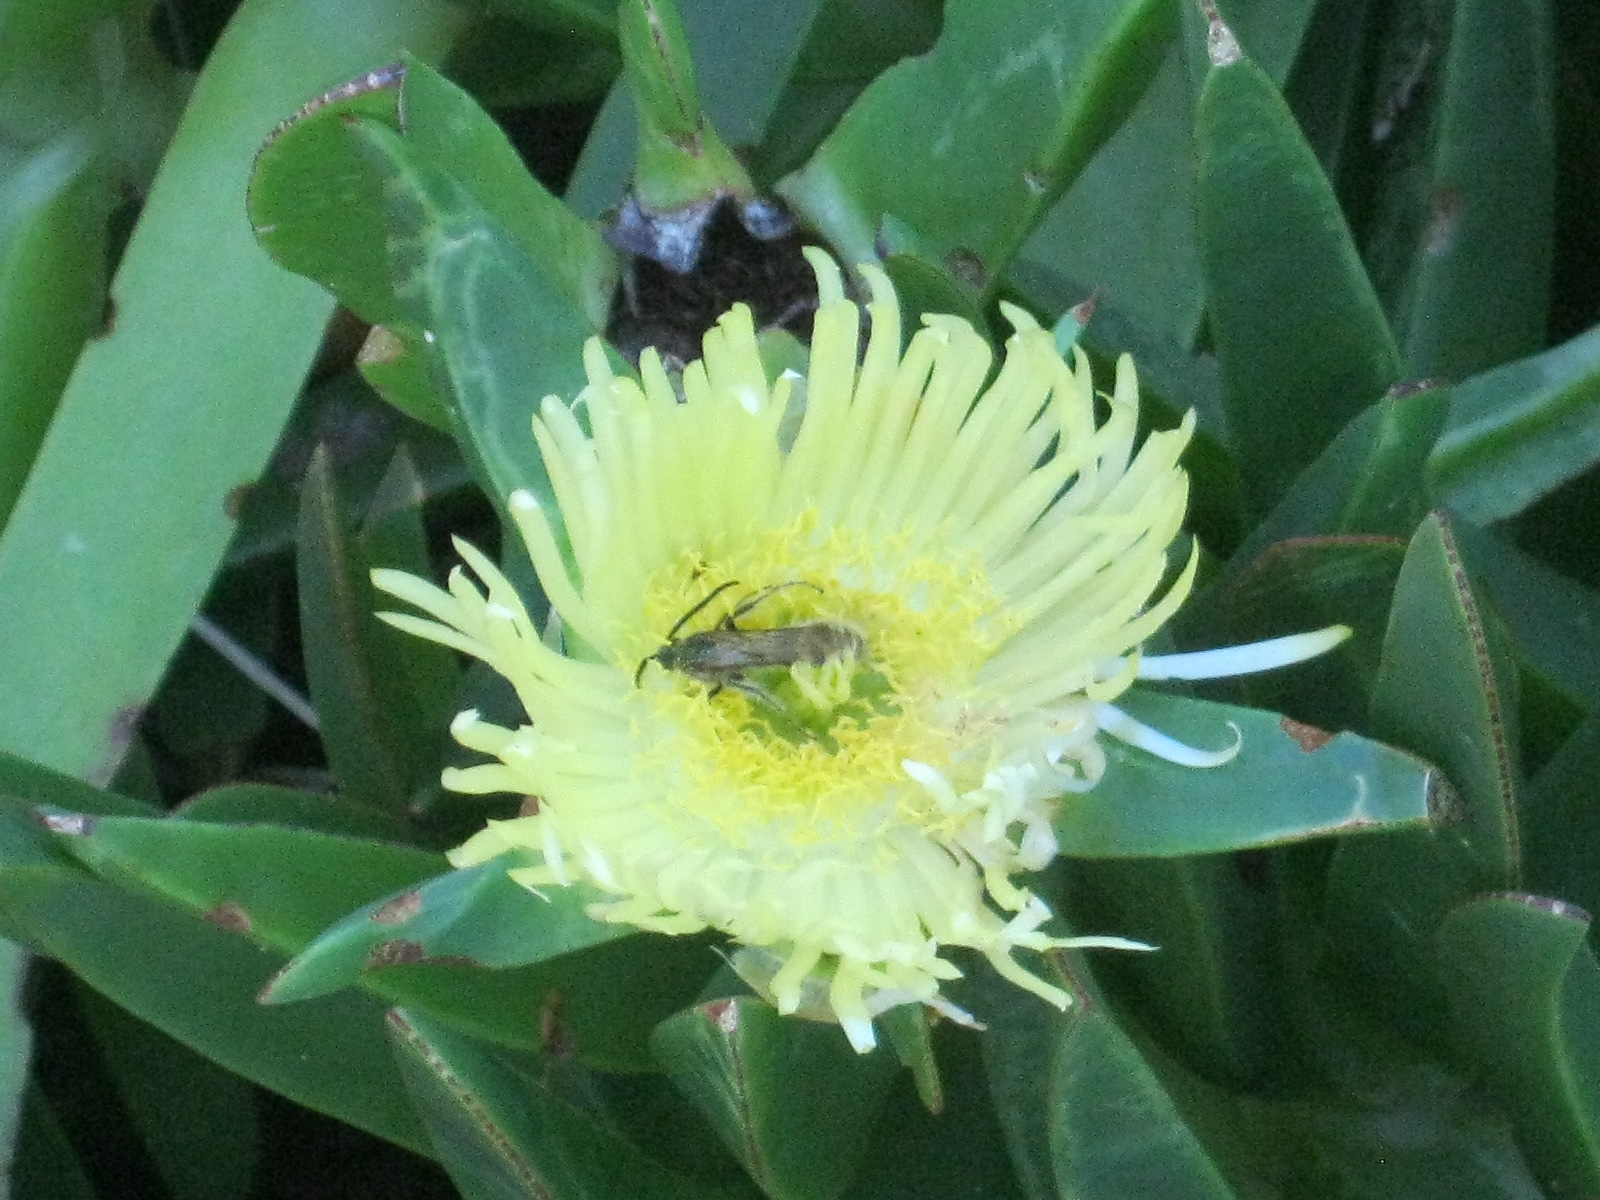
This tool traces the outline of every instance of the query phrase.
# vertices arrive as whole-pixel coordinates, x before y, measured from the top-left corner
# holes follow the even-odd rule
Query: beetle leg
[[[737,677],[727,681],[727,686],[731,686],[753,700],[761,703],[775,710],[782,711],[783,707],[776,697],[770,691],[749,679],[741,677]],[[719,683],[717,691],[722,687]],[[711,694],[716,695],[714,690]]]

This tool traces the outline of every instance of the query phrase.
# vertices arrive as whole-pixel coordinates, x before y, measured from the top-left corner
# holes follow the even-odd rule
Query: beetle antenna
[[[805,580],[792,580],[787,582],[769,586],[756,592],[739,604],[728,617],[728,623],[745,615],[776,593],[791,587],[800,586],[810,587],[820,593],[825,590],[816,584]],[[733,628],[732,624],[725,624],[725,628]]]
[[[730,588],[738,586],[738,580],[729,580],[712,590],[709,594],[683,614],[667,634],[664,643],[670,643],[675,640],[677,635],[690,620],[703,610],[719,595]]]

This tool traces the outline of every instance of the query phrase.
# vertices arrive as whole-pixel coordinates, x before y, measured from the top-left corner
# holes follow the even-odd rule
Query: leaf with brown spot
[[[1281,722],[1281,726],[1287,735],[1300,745],[1301,749],[1309,753],[1319,750],[1333,739],[1332,734],[1318,727],[1300,722],[1285,716]]]
[[[398,925],[408,923],[422,911],[422,896],[420,890],[411,889],[378,905],[370,914],[370,920],[377,924],[390,925]]]
[[[249,915],[239,906],[231,902],[225,902],[202,914],[203,919],[215,926],[229,931],[248,935],[253,932],[253,923]]]

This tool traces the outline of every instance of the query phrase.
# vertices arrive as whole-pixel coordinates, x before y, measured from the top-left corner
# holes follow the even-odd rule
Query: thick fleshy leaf
[[[715,1200],[720,1190],[676,1174],[643,1154],[592,1115],[554,1094],[541,1079],[540,1062],[485,1046],[411,1011],[395,1010],[388,1016],[395,1054],[417,1108],[432,1135],[439,1156],[466,1200]]]
[[[362,551],[346,518],[328,453],[321,447],[311,462],[303,486],[296,568],[306,675],[319,717],[323,744],[341,794],[379,810],[399,811],[410,806],[418,790],[435,788],[444,722],[436,705],[427,724],[418,711],[401,654],[407,653],[406,643],[387,630],[372,614],[382,605],[369,580],[371,567],[405,564],[372,562]]]
[[[274,1004],[312,998],[356,982],[367,970],[397,963],[442,960],[497,967],[534,964],[635,933],[631,927],[594,921],[583,910],[592,897],[579,888],[550,888],[542,900],[509,878],[507,862],[495,860],[474,867],[447,872],[362,907],[317,936],[273,982],[263,998]]]
[[[1002,982],[985,986],[982,1015],[989,1027],[982,1040],[990,1087],[1021,1180],[1034,1200],[1124,1200],[1130,1196],[1183,1197],[1187,1200],[1234,1200],[1237,1195],[1170,1095],[1161,1076],[1110,1013],[1061,960],[1052,957],[1053,975],[1073,992],[1074,1004],[1063,1014]]]
[[[1600,717],[1590,716],[1561,746],[1527,785],[1517,812],[1524,839],[1526,885],[1548,895],[1560,897],[1592,913],[1600,910],[1600,812]]]
[[[625,1071],[652,1070],[647,1043],[653,1026],[697,994],[716,961],[703,939],[639,934],[631,927],[594,921],[582,912],[586,898],[573,889],[552,888],[543,900],[508,879],[506,862],[493,862],[440,876],[358,910],[333,924],[270,981],[261,996],[266,1004],[308,1000],[356,984],[429,1012],[472,1034],[512,1046],[554,1045],[598,1068]]]
[[[420,882],[444,867],[442,855],[409,847],[269,825],[208,825],[192,821],[70,817],[55,820],[63,847],[114,882],[151,890],[226,929],[275,952],[296,953],[354,908],[371,901],[364,913],[379,906],[380,898]],[[462,953],[442,955],[444,962],[427,963],[403,937],[386,937],[335,986],[354,982],[389,1000],[423,1008],[476,1034],[516,1047],[538,1044],[540,1005],[554,982],[547,977],[485,969],[497,965]],[[272,962],[255,981],[265,1001],[281,999],[270,987],[280,963]],[[520,930],[520,922],[505,931],[495,928],[489,936],[505,939]],[[380,934],[392,932],[382,922],[359,917]],[[615,1014],[604,1012],[599,1023],[614,1022]],[[333,989],[325,986],[309,994],[319,996]]]
[[[553,274],[566,297],[588,313],[593,324],[602,320],[611,282],[610,255],[598,237],[532,178],[496,124],[471,98],[417,58],[411,57],[351,82],[308,106],[282,125],[261,149],[249,185],[249,212],[261,245],[285,267],[321,282],[365,318],[411,338],[423,329],[408,320],[408,307],[397,301],[386,247],[387,229],[382,190],[383,176],[362,153],[351,123],[362,117],[401,131],[412,149],[449,172]]]
[[[1519,870],[1514,800],[1518,783],[1515,756],[1515,677],[1492,614],[1483,610],[1479,590],[1467,575],[1450,526],[1440,517],[1424,523],[1413,539],[1400,575],[1373,703],[1372,724],[1397,743],[1429,756],[1444,769],[1466,803],[1465,819],[1459,827],[1444,831],[1444,838],[1474,870],[1484,887],[1510,886]]]
[[[1443,1020],[1443,996],[1429,948],[1432,932],[1448,910],[1465,896],[1514,887],[1521,865],[1513,803],[1518,784],[1515,757],[1515,676],[1460,559],[1449,525],[1433,517],[1416,532],[1402,567],[1373,700],[1372,726],[1394,742],[1435,759],[1455,788],[1456,802],[1441,806],[1433,829],[1393,837],[1344,842],[1336,850],[1330,873],[1330,919],[1339,946],[1368,1000],[1386,1009],[1418,1036],[1437,1037]]]
[[[75,1150],[52,1106],[35,1084],[28,1088],[18,1137],[10,1163],[9,1180],[12,1196],[49,1197],[53,1200],[97,1200],[95,1192],[81,1166]]]
[[[1104,738],[1109,760],[1103,780],[1088,792],[1064,796],[1054,826],[1063,854],[1076,857],[1151,857],[1209,853],[1283,844],[1331,834],[1367,832],[1425,824],[1441,782],[1434,767],[1412,755],[1350,733],[1332,735],[1271,712],[1143,691],[1122,696],[1118,705],[1143,722],[1190,745],[1210,752],[1240,741],[1240,752],[1226,764],[1208,769],[1175,765],[1140,749]]]
[[[448,741],[448,722],[462,706],[463,673],[453,652],[442,645],[404,634],[380,622],[374,629],[374,647],[381,662],[393,664],[399,680],[389,684],[386,702],[406,723],[403,736],[436,751],[421,756],[437,789],[437,747]],[[434,566],[423,521],[423,508],[430,496],[426,481],[408,448],[403,444],[395,453],[373,492],[357,534],[362,565],[403,570],[422,577],[430,576]]]
[[[87,866],[112,881],[135,881],[219,925],[280,951],[293,952],[306,944],[333,919],[368,901],[430,876],[442,861],[438,854],[413,848],[268,825],[215,825],[186,820],[64,815],[50,818],[64,847]]]
[[[414,154],[448,172],[484,211],[495,219],[522,247],[566,303],[583,314],[591,328],[603,323],[615,280],[614,257],[599,235],[533,178],[509,141],[490,116],[468,95],[422,61],[408,56],[402,95],[402,134]],[[407,280],[395,280],[402,293]],[[390,235],[406,233],[391,226]]]
[[[0,526],[19,494],[79,351],[103,320],[107,281],[104,231],[112,204],[112,179],[103,162],[97,160],[94,136],[83,128],[61,134],[17,164],[0,159],[0,378],[5,381],[6,404],[0,418]]]
[[[1092,4],[1002,2],[950,4],[940,40],[929,54],[890,68],[860,97],[804,168],[781,183],[778,189],[847,259],[873,261],[879,231],[889,216],[914,229],[933,260],[972,277],[985,293],[997,286],[1028,234],[1140,99],[1174,32],[1174,6],[1161,0],[1106,0]]]
[[[1068,915],[1072,929],[1126,937],[1157,948],[1153,953],[1101,953],[1092,959],[1098,977],[1124,997],[1134,1016],[1160,1028],[1165,1047],[1196,1073],[1242,1090],[1258,1090],[1285,1058],[1292,1045],[1289,1026],[1282,1018],[1290,1002],[1281,962],[1282,900],[1273,886],[1275,860],[1263,854],[1194,856],[1156,860],[1104,860],[1073,863],[1048,878],[1061,878],[1070,903],[1051,903]]]
[[[651,1043],[663,1068],[768,1196],[776,1200],[832,1200],[849,1185],[867,1145],[874,1117],[897,1070],[896,1060],[885,1050],[857,1056],[837,1025],[780,1016],[768,1003],[749,997],[717,999],[674,1017],[660,1025]]]
[[[0,1162],[10,1163],[16,1146],[29,1077],[31,1034],[22,1003],[22,988],[29,957],[24,947],[0,938]]]
[[[233,527],[227,496],[261,470],[313,355],[333,305],[312,286],[285,274],[256,245],[238,212],[251,157],[274,123],[312,93],[390,59],[406,43],[425,55],[444,50],[462,19],[459,9],[440,0],[361,0],[332,7],[291,0],[246,0],[208,59],[188,112],[149,193],[116,275],[113,326],[80,356],[39,457],[0,540],[0,607],[7,615],[7,635],[0,643],[0,672],[12,694],[29,699],[0,709],[0,746],[90,778],[108,779],[128,742],[139,706],[147,699],[214,575]]]
[[[647,212],[668,212],[708,202],[723,194],[748,195],[754,190],[744,166],[735,158],[701,108],[695,73],[683,24],[672,0],[624,0],[618,11],[625,79],[636,100],[638,147],[632,191]],[[697,238],[691,237],[675,269],[691,266],[698,257]]]
[[[396,294],[404,299],[413,323],[426,331],[422,341],[431,371],[448,382],[453,399],[452,416],[465,452],[476,461],[491,494],[502,498],[518,488],[531,488],[554,513],[553,492],[533,449],[529,420],[543,395],[574,396],[583,385],[581,346],[595,331],[595,323],[567,291],[551,264],[532,255],[518,236],[462,182],[409,139],[374,121],[353,125],[369,161],[383,178]]]
[[[1453,528],[1474,580],[1481,581],[1508,633],[1525,682],[1553,690],[1575,708],[1591,711],[1600,709],[1600,595],[1523,550],[1499,533],[1463,524]]]
[[[1430,490],[1437,501],[1469,520],[1486,524],[1514,515],[1600,461],[1600,327],[1543,353],[1475,377],[1456,387],[1447,424],[1429,462]]]
[[[174,1200],[212,1200],[220,1196],[249,1194],[256,1164],[258,1144],[255,1091],[247,1081],[217,1066],[89,989],[83,989],[78,1002],[130,1121]]]
[[[426,1138],[407,1102],[381,1034],[381,1006],[358,994],[335,997],[316,1005],[266,1010],[255,1001],[261,982],[283,961],[233,933],[174,906],[97,880],[80,870],[61,864],[0,870],[0,920],[118,1004],[226,1068],[305,1105],[410,1148],[426,1151]]]
[[[845,0],[818,0],[807,15],[802,37],[783,39],[763,30],[758,38],[749,23],[723,20],[729,31],[718,40],[741,39],[731,46],[733,71],[723,66],[720,90],[727,94],[733,87],[749,88],[750,63],[769,68],[760,77],[774,84],[771,93],[760,93],[761,102],[749,106],[762,123],[752,131],[761,136],[735,137],[732,126],[720,125],[731,140],[755,142],[751,172],[759,179],[774,180],[801,166],[871,81],[898,61],[928,52],[939,33],[941,6],[925,0],[883,0],[867,9]],[[702,66],[702,88],[708,105],[716,112],[719,81]],[[709,40],[698,22],[690,24],[698,46]],[[807,5],[784,5],[798,18]],[[732,5],[722,4],[737,14],[737,0]],[[715,11],[718,5],[695,5]]]
[[[1509,894],[1476,899],[1452,911],[1437,931],[1436,942],[1451,1000],[1450,1036],[1469,1071],[1482,1076],[1515,1117],[1518,1142],[1552,1195],[1600,1194],[1600,1026],[1600,966],[1586,940],[1590,915],[1561,902],[1532,896]]]
[[[1230,430],[1250,500],[1262,511],[1277,502],[1299,471],[1310,465],[1349,420],[1380,398],[1401,373],[1397,348],[1329,182],[1272,80],[1243,53],[1229,30],[1218,21],[1208,37],[1212,62],[1196,110],[1199,240],[1213,342],[1220,361]]]
[[[921,1004],[906,1004],[892,1008],[877,1018],[876,1023],[902,1063],[910,1072],[919,1098],[930,1113],[937,1115],[944,1110],[945,1092],[933,1046],[932,1031],[933,1015]]]
[[[530,415],[544,394],[573,395],[582,384],[580,345],[602,325],[615,278],[613,255],[596,234],[530,176],[500,129],[467,95],[419,61],[406,59],[395,115],[374,99],[369,115],[311,112],[303,134],[292,124],[266,149],[251,185],[252,215],[264,245],[285,264],[312,274],[400,340],[399,357],[417,359],[405,369],[412,389],[427,375],[448,411],[453,429],[493,495],[503,496],[524,485],[549,496],[528,429]],[[297,205],[308,190],[318,203],[317,213],[287,225],[272,219]],[[350,213],[364,197],[377,200],[378,208]]]
[[[397,124],[404,69],[391,63],[350,81],[306,104],[274,130],[255,158],[247,193],[247,210],[258,242],[279,265],[319,282],[365,320],[387,326],[404,322],[404,312],[393,296],[384,244],[383,206],[379,180],[355,151],[348,131],[350,119],[361,115]]]
[[[985,1200],[1019,1200],[1025,1194],[1019,1187],[996,1116],[996,1107],[988,1097],[981,1053],[982,1035],[943,1023],[935,1028],[935,1050],[945,1082],[945,1106],[937,1115],[929,1112],[907,1078],[889,1092],[857,1177],[845,1196],[850,1200],[969,1200],[978,1189]]]
[[[1375,190],[1375,212],[1366,241],[1367,256],[1400,342],[1407,376],[1456,380],[1538,350],[1543,345],[1551,275],[1555,146],[1553,21],[1548,0],[1459,0],[1450,7],[1448,22],[1397,22],[1384,41],[1368,149],[1383,185]]]
[[[416,840],[412,830],[392,814],[364,807],[338,796],[263,784],[244,783],[225,786],[202,792],[177,807],[172,814],[190,822],[229,825],[269,825],[382,842],[410,844]]]
[[[1300,1184],[1283,1188],[1287,1194],[1347,1197],[1351,1200],[1549,1200],[1517,1147],[1496,1096],[1447,1071],[1436,1058],[1425,1057],[1386,1028],[1351,1021],[1348,1012],[1323,1012],[1334,1036],[1321,1047],[1320,1067],[1332,1086],[1328,1093],[1317,1091],[1285,1106],[1252,1106],[1232,1122],[1235,1129],[1248,1129],[1256,1148],[1274,1161],[1275,1178]]]
[[[1018,261],[1017,283],[1026,276],[1054,278],[1071,303],[1104,288],[1106,309],[1120,312],[1139,328],[1142,340],[1161,346],[1169,354],[1186,356],[1197,340],[1205,301],[1195,229],[1194,122],[1194,78],[1203,72],[1190,61],[1203,53],[1199,37],[1189,37],[1166,56],[1142,100],[1032,236]],[[1314,0],[1222,0],[1221,10],[1255,62],[1281,83],[1293,62],[1315,5]],[[1175,5],[1187,16],[1193,5]]]
[[[1294,482],[1279,503],[1241,545],[1232,561],[1245,565],[1274,542],[1323,535],[1384,535],[1408,539],[1430,508],[1425,472],[1429,457],[1445,425],[1452,394],[1444,388],[1428,387],[1423,390],[1399,389],[1357,415]]]

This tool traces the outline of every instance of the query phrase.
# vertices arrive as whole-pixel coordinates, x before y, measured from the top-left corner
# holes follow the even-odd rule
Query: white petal
[[[1101,730],[1124,742],[1135,746],[1176,765],[1201,768],[1220,766],[1232,760],[1242,745],[1242,734],[1237,725],[1229,722],[1235,736],[1234,745],[1219,751],[1207,751],[1189,746],[1142,723],[1113,705],[1101,704],[1095,707]]]
[[[1248,644],[1195,652],[1145,657],[1138,663],[1138,678],[1145,680],[1192,680],[1222,678],[1271,670],[1301,662],[1329,651],[1351,636],[1352,630],[1348,626],[1336,625],[1318,631],[1286,636]]]

